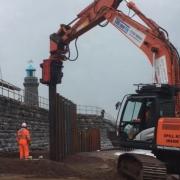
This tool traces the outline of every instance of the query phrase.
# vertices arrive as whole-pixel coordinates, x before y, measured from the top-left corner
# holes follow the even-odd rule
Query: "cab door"
[[[139,96],[131,96],[127,98],[127,99],[121,114],[119,126],[119,133],[123,138],[127,140],[131,140],[135,139],[136,135],[137,135],[144,130],[151,128],[155,126],[155,123],[158,117],[157,108],[156,103],[157,105],[156,98],[157,97]]]

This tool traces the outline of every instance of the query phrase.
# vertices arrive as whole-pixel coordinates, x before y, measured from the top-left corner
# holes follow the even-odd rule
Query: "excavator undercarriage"
[[[140,154],[125,153],[119,157],[118,163],[118,167],[117,167],[119,175],[121,180],[156,180],[154,179],[162,180],[166,180],[167,172],[165,164],[154,157]]]

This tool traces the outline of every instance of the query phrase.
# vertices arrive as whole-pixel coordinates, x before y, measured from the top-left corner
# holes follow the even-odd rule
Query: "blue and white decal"
[[[113,23],[114,27],[115,26],[123,33],[134,43],[139,47],[141,46],[144,41],[144,40],[146,36],[146,35],[141,32],[130,25],[126,23],[118,17],[115,17],[112,23]]]
[[[115,18],[114,20],[114,24],[117,28],[121,30],[126,34],[127,34],[130,28],[128,25],[123,22],[122,22],[120,18]]]

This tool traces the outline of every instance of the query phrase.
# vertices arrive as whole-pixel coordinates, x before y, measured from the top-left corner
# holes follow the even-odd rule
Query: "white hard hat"
[[[21,125],[21,127],[27,127],[27,125],[24,121]]]

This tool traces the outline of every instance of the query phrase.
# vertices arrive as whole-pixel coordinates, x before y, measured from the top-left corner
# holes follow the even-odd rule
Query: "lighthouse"
[[[23,83],[25,91],[24,89],[24,103],[28,105],[30,105],[39,106],[38,97],[38,88],[39,84],[38,79],[35,75],[36,69],[35,69],[32,61],[29,61],[28,65],[26,69],[26,77],[24,79],[24,83]]]

